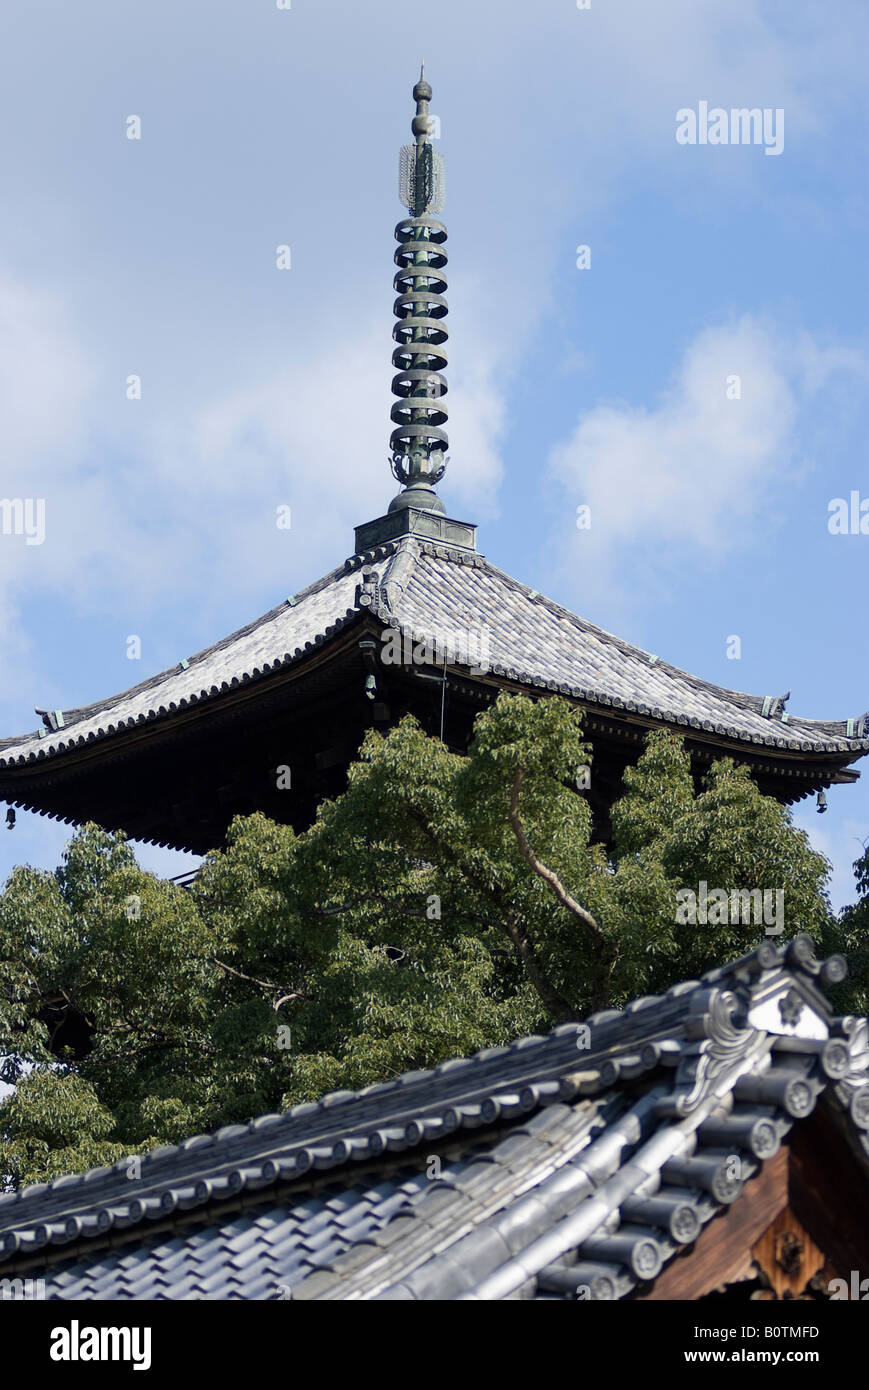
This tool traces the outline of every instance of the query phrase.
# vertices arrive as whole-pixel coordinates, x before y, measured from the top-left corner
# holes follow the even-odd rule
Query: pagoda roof
[[[171,719],[179,712],[214,701],[279,669],[290,667],[366,614],[412,635],[414,641],[444,641],[444,634],[486,634],[487,668],[480,679],[560,694],[586,704],[743,745],[758,745],[799,754],[843,755],[848,763],[869,752],[869,719],[817,720],[785,713],[785,699],[741,693],[701,679],[618,638],[510,577],[475,551],[405,537],[350,557],[342,566],[245,627],[177,665],[113,697],[46,716],[54,727],[0,741],[0,771],[57,758],[89,742],[117,739],[138,725]],[[474,664],[450,658],[450,669]]]
[[[0,1197],[0,1274],[43,1278],[48,1299],[538,1299],[700,1296],[727,1277],[727,1242],[736,1239],[738,1263],[787,1200],[787,1170],[802,1137],[820,1147],[826,1195],[813,1192],[811,1222],[821,1220],[825,1256],[849,1269],[869,1205],[869,1023],[833,1013],[825,993],[847,973],[841,956],[816,961],[808,936],[779,947],[768,940],[743,957],[655,996],[495,1048],[291,1109],[145,1153],[133,1182],[128,1160]],[[655,1284],[675,1274],[693,1281],[693,1292],[663,1292]]]

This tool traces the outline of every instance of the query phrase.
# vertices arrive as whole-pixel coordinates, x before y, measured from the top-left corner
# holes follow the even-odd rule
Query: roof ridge
[[[386,568],[381,579],[381,589],[385,592],[386,606],[390,613],[395,613],[403,595],[406,586],[410,581],[417,567],[422,552],[420,544],[412,537],[405,537],[397,547]],[[397,588],[398,596],[393,594]]]
[[[810,937],[799,936],[780,950],[770,940],[698,980],[676,983],[662,995],[636,999],[620,1010],[604,1010],[582,1023],[562,1024],[543,1035],[534,1035],[364,1088],[359,1092],[340,1091],[294,1107],[284,1114],[260,1116],[246,1125],[231,1125],[141,1154],[141,1182],[130,1198],[129,1160],[32,1186],[0,1198],[0,1257],[66,1242],[77,1235],[102,1234],[111,1227],[122,1230],[151,1218],[231,1198],[244,1189],[253,1191],[318,1170],[332,1170],[391,1151],[401,1151],[442,1139],[459,1129],[474,1128],[535,1111],[548,1103],[591,1095],[662,1065],[685,1064],[694,1078],[698,1036],[714,1037],[722,1009],[728,1018],[728,989],[780,993],[785,980],[808,988],[814,1009],[836,1024],[818,987],[837,982],[846,972],[841,956],[816,961]],[[587,1029],[598,1030],[594,1048],[586,1044]],[[698,1031],[700,1014],[710,1016],[710,1028]]]
[[[686,682],[692,689],[722,698],[728,703],[756,714],[762,714],[768,697],[724,686],[696,675],[610,632],[537,590],[532,588],[500,568],[484,556],[476,554],[466,556],[457,552],[447,553],[447,548],[430,542],[422,545],[422,553],[434,558],[484,569],[534,603],[538,603],[557,618],[567,620],[585,634],[590,635],[615,648],[624,655],[651,663]],[[807,716],[790,715],[785,726],[837,733],[869,749],[869,739],[846,732],[850,724],[858,724],[863,721],[844,718],[835,720],[814,719]],[[780,722],[770,718],[771,725]],[[863,718],[869,720],[869,713]]]

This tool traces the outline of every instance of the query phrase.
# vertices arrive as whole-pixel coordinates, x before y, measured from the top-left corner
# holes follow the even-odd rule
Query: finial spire
[[[446,228],[430,215],[442,211],[444,196],[443,162],[430,143],[437,124],[428,111],[433,91],[425,76],[424,60],[419,79],[412,91],[417,110],[411,125],[416,144],[402,147],[400,159],[400,198],[412,215],[397,224],[395,262],[399,268],[393,282],[396,290],[393,365],[398,369],[391,388],[398,399],[391,408],[391,418],[396,426],[390,438],[392,472],[404,487],[390,505],[390,512],[409,507],[440,512],[445,510],[434,489],[446,469],[447,435],[440,427],[448,417],[442,398],[448,388],[442,370],[448,362],[442,346],[449,337],[443,322],[447,313],[446,279],[442,272],[448,261],[443,246],[447,238]]]

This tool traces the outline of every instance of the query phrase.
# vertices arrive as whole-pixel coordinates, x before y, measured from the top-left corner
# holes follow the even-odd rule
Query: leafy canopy
[[[579,712],[562,700],[503,696],[477,720],[470,756],[455,756],[408,717],[387,736],[368,734],[342,796],[321,806],[316,823],[301,836],[256,814],[233,822],[225,849],[210,855],[190,892],[142,871],[125,839],[88,824],[72,840],[56,873],[15,869],[0,899],[0,1073],[16,1090],[0,1106],[4,1172],[13,1186],[100,1164],[342,1088],[351,1089],[542,1029],[668,986],[749,950],[764,934],[763,924],[693,925],[677,921],[677,891],[700,886],[782,891],[785,937],[806,930],[825,952],[844,948],[856,961],[859,976],[841,992],[838,1007],[866,1010],[869,861],[860,861],[861,902],[836,922],[825,892],[828,865],[792,824],[787,810],[759,792],[747,771],[726,760],[715,764],[698,795],[680,738],[653,732],[612,813],[612,846],[592,842],[592,815],[577,772],[591,762]]]

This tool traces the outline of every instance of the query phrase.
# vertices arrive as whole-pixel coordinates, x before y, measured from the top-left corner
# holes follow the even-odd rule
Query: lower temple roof
[[[42,1279],[49,1299],[364,1299],[385,1300],[614,1299],[649,1295],[661,1275],[692,1247],[706,1227],[751,1198],[752,1182],[776,1163],[781,1145],[822,1110],[849,1151],[856,1189],[845,1194],[855,1209],[869,1200],[869,1021],[833,1015],[823,991],[846,974],[840,956],[817,962],[809,938],[799,937],[780,950],[767,940],[750,954],[701,978],[578,1023],[352,1093],[346,1092],[142,1155],[140,1177],[131,1181],[127,1162],[0,1197],[0,1277]]]

